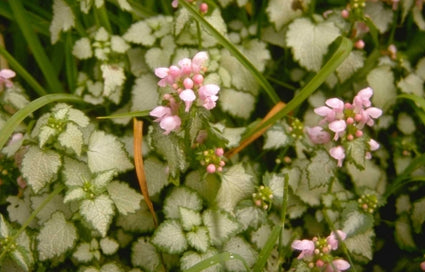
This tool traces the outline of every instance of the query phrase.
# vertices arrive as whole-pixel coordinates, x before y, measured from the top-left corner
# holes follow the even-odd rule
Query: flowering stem
[[[284,183],[283,198],[281,214],[281,220],[280,224],[276,225],[272,231],[266,243],[259,254],[257,261],[254,266],[253,269],[254,272],[259,272],[263,271],[265,265],[275,245],[277,240],[279,239],[279,245],[280,245],[282,232],[284,228],[285,221],[287,210],[288,194],[288,190],[289,178],[288,174],[285,174]]]
[[[36,60],[46,80],[50,90],[53,92],[63,92],[63,88],[60,81],[57,77],[57,73],[49,59],[46,54],[36,34],[33,30],[27,18],[28,16],[22,4],[21,0],[16,0],[8,2],[12,10],[15,19],[20,28],[25,39],[28,45],[33,53]]]
[[[50,94],[39,98],[33,101],[28,104],[23,108],[18,111],[10,118],[9,118],[0,131],[0,149],[2,149],[5,144],[10,136],[21,122],[28,116],[36,110],[52,102],[62,101],[77,102],[85,102],[81,98],[73,95],[67,94]]]
[[[14,243],[16,239],[20,236],[43,208],[57,195],[63,190],[65,189],[65,185],[61,184],[56,187],[40,205],[39,207],[32,212],[30,216],[24,223],[18,231],[11,237],[10,238],[8,242],[3,249],[0,255],[0,263],[1,263],[3,259],[7,254],[10,249],[10,248]]]
[[[185,1],[179,1],[179,3],[187,9],[192,16],[206,28],[211,35],[215,37],[219,43],[223,46],[244,66],[251,72],[256,79],[258,83],[262,86],[269,97],[274,104],[280,101],[280,99],[274,89],[264,76],[259,72],[253,64],[249,61],[247,57],[240,52],[229,40],[220,33],[207,21],[193,8],[190,4]]]
[[[47,93],[43,87],[32,77],[30,73],[28,73],[26,69],[20,65],[18,61],[11,55],[9,53],[1,44],[0,46],[0,55],[2,55],[7,61],[16,73],[26,81],[34,90],[38,95],[43,96],[41,95],[46,95]]]
[[[337,238],[338,240],[338,244],[342,246],[341,247],[348,260],[353,271],[354,272],[356,272],[356,270],[350,254],[346,247],[345,243],[344,242],[341,238],[337,230],[336,232],[335,229],[333,222],[330,219],[327,213],[327,210],[325,209],[322,210],[323,214],[323,215],[327,223],[330,227],[333,232]]]

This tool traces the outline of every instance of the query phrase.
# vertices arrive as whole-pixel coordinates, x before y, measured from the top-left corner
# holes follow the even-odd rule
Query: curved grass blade
[[[28,20],[28,16],[26,11],[23,6],[21,0],[14,0],[8,2],[10,6],[13,13],[15,19],[26,40],[28,45],[33,53],[36,60],[45,78],[50,90],[53,92],[63,92],[63,88],[57,76],[57,73],[53,67],[41,43]]]
[[[110,119],[121,118],[138,117],[144,117],[149,116],[150,110],[145,110],[147,111],[139,111],[124,113],[117,114],[106,116],[99,116],[95,118],[99,119]]]
[[[352,49],[353,44],[349,39],[344,37],[339,37],[340,41],[338,47],[331,57],[322,68],[304,88],[289,102],[285,106],[266,121],[247,132],[247,133],[242,140],[245,140],[253,135],[258,131],[262,130],[270,126],[285,116],[297,107],[309,97],[327,78],[331,73],[335,71],[338,67],[348,56]]]
[[[79,97],[73,95],[67,94],[51,94],[39,98],[31,102],[23,108],[18,111],[5,123],[3,127],[0,131],[0,149],[2,149],[5,144],[10,136],[21,122],[28,116],[35,111],[48,104],[52,102],[63,101],[75,102],[84,103],[84,101]]]
[[[274,104],[280,101],[280,99],[274,89],[267,80],[245,56],[225,37],[220,33],[193,8],[190,4],[185,1],[179,1],[179,3],[186,8],[193,17],[196,20],[208,30],[212,36],[216,38],[218,42],[228,50],[234,57],[238,59],[241,64],[251,72],[256,79],[258,83],[262,86],[269,97]]]
[[[202,261],[198,263],[190,268],[186,270],[183,271],[186,272],[198,272],[208,268],[218,263],[236,259],[241,261],[245,267],[246,271],[250,271],[248,264],[246,262],[240,255],[228,252],[223,252],[221,253],[216,255]]]

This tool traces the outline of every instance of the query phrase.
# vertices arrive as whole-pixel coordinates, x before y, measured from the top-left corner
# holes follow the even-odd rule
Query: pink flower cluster
[[[159,123],[161,128],[165,130],[164,134],[168,134],[172,131],[179,130],[181,123],[181,119],[179,115],[180,104],[184,103],[184,112],[189,112],[194,102],[209,110],[214,108],[218,99],[217,95],[220,89],[216,84],[203,84],[206,68],[204,65],[208,58],[207,52],[198,52],[192,59],[186,58],[179,61],[177,66],[173,65],[169,67],[162,67],[155,69],[155,75],[161,79],[157,84],[161,87],[170,87],[173,92],[163,95],[165,105],[159,106],[153,109],[149,114],[157,119],[154,120]]]
[[[340,230],[336,230],[337,234],[333,232],[326,238],[319,238],[315,237],[311,240],[294,240],[291,246],[293,249],[301,251],[297,259],[302,259],[307,262],[308,266],[311,268],[317,267],[318,268],[328,272],[337,272],[346,270],[350,268],[350,264],[346,260],[339,258],[333,258],[331,254],[331,250],[336,250],[338,247],[338,235],[341,240],[345,240],[347,234]]]
[[[199,159],[201,165],[206,166],[206,172],[212,174],[218,172],[222,172],[225,165],[225,163],[223,159],[224,153],[224,152],[223,148],[214,148],[216,149],[211,149],[203,151]]]
[[[0,87],[3,87],[3,85],[9,88],[13,86],[13,82],[10,79],[14,77],[15,77],[16,73],[12,70],[8,69],[1,69],[0,72]]]
[[[353,103],[345,103],[341,100],[337,98],[332,98],[325,101],[326,106],[322,106],[314,109],[315,113],[323,117],[319,124],[322,126],[307,127],[306,131],[311,141],[315,144],[326,144],[332,141],[337,142],[337,146],[330,148],[329,152],[332,157],[338,161],[338,165],[340,168],[345,157],[345,149],[342,144],[346,141],[351,141],[364,135],[363,129],[365,125],[370,126],[374,126],[374,120],[382,115],[382,110],[375,107],[371,107],[371,103],[370,99],[373,95],[373,91],[369,86],[367,88],[360,90],[353,100]],[[374,151],[379,148],[379,144],[374,139],[368,139],[368,150],[365,155],[368,160],[372,157],[370,151]]]

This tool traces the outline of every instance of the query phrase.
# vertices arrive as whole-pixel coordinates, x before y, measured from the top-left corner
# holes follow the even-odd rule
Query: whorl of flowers
[[[214,108],[218,99],[217,95],[220,89],[216,84],[203,84],[204,78],[204,74],[207,70],[204,65],[208,58],[207,52],[198,52],[192,59],[184,58],[178,62],[178,65],[172,65],[169,67],[162,67],[155,69],[155,75],[161,79],[157,84],[161,87],[170,87],[171,91],[163,96],[163,105],[154,108],[149,114],[156,118],[154,122],[159,122],[160,127],[165,130],[164,134],[168,134],[179,129],[181,124],[181,119],[179,115],[181,111],[180,106],[184,104],[184,112],[189,112],[194,103],[209,110]]]
[[[334,271],[334,272],[346,270],[350,268],[350,264],[346,260],[339,258],[334,258],[331,253],[332,251],[337,249],[339,244],[338,235],[341,240],[345,240],[347,234],[340,230],[336,230],[337,234],[333,232],[326,238],[320,238],[314,236],[312,240],[303,239],[305,240],[294,240],[291,246],[293,249],[301,251],[298,257],[298,259],[305,261],[310,269],[316,268],[323,269],[323,271]]]
[[[357,138],[363,137],[364,133],[363,129],[365,125],[372,127],[376,119],[382,115],[382,110],[375,107],[371,107],[371,103],[370,99],[373,95],[373,91],[369,86],[367,88],[360,90],[354,98],[352,103],[345,103],[341,100],[337,98],[332,98],[325,101],[326,106],[322,106],[314,109],[315,113],[323,117],[319,124],[322,126],[307,127],[306,131],[311,141],[315,144],[326,144],[333,141],[336,145],[329,149],[329,154],[338,161],[337,165],[341,168],[345,155],[345,149],[343,145],[346,141],[351,141]],[[374,140],[370,138],[368,141],[368,147],[365,156],[368,160],[372,157],[370,151],[374,151],[379,148],[379,144]]]

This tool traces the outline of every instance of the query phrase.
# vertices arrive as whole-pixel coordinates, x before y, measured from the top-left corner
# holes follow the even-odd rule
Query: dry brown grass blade
[[[270,126],[268,126],[255,132],[253,135],[241,142],[239,146],[229,151],[224,156],[230,159],[230,158],[238,153],[251,143],[261,136]],[[285,107],[285,103],[281,102],[278,102],[268,113],[260,123],[258,126],[259,126],[265,122]]]
[[[158,226],[158,221],[153,205],[152,201],[150,199],[146,179],[144,168],[142,153],[143,128],[143,121],[140,121],[135,118],[133,118],[134,154],[134,160],[137,177],[141,191],[144,197],[145,202],[147,205],[153,217],[153,220],[156,227]]]

